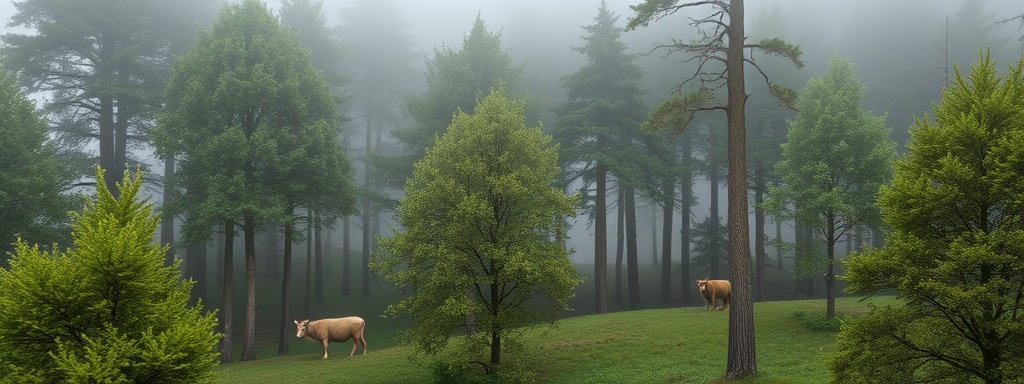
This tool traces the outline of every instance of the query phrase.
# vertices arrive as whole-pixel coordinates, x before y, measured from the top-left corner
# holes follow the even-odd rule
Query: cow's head
[[[296,337],[300,339],[304,337],[307,331],[307,327],[309,322],[308,318],[307,320],[299,321],[296,320],[294,321],[297,326],[297,333]]]
[[[698,280],[696,281],[697,283],[698,290],[702,292],[705,291],[707,283],[709,279],[701,279],[703,280]]]

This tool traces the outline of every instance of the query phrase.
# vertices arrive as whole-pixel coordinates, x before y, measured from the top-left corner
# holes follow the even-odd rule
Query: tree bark
[[[205,297],[205,282],[206,278],[204,265],[206,262],[207,251],[205,243],[189,246],[186,251],[185,266],[186,276],[196,282],[190,292],[189,307],[194,306],[200,302],[201,298]]]
[[[607,189],[607,173],[605,165],[599,162],[596,167],[595,224],[595,250],[594,271],[595,275],[594,279],[595,285],[595,313],[599,314],[608,313],[607,294]]]
[[[669,177],[664,181],[663,192],[663,215],[662,258],[661,262],[662,272],[662,303],[668,303],[671,299],[671,275],[672,263],[671,259],[673,218],[674,214],[675,192],[675,178]]]
[[[746,171],[745,140],[745,95],[743,45],[745,40],[744,23],[744,0],[732,0],[728,7],[729,27],[726,63],[728,103],[726,108],[728,131],[728,211],[730,280],[733,288],[730,309],[728,358],[725,379],[737,379],[757,374],[754,331],[753,306],[751,291],[751,261],[750,252]]]
[[[834,220],[829,220],[828,224],[827,245],[827,268],[825,272],[826,296],[827,307],[826,314],[826,320],[831,321],[835,316],[835,294],[834,287],[835,277],[834,272],[835,246],[838,239],[835,235],[836,230]]]
[[[99,95],[100,108],[99,121],[99,146],[100,158],[99,163],[101,167],[105,172],[104,179],[108,190],[114,198],[119,198],[119,190],[115,184],[121,180],[123,175],[116,173],[117,168],[115,162],[115,130],[113,114],[113,97],[109,95]]]
[[[223,281],[222,302],[219,323],[221,325],[223,336],[220,342],[221,348],[220,361],[223,363],[231,363],[233,360],[232,342],[233,330],[233,300],[232,296],[233,286],[233,275],[234,223],[232,220],[226,220],[224,224],[224,243],[223,266]]]
[[[247,361],[256,359],[255,338],[256,285],[255,250],[255,219],[252,213],[246,213],[244,219],[243,227],[245,242],[246,288],[246,307],[245,326],[243,338],[241,361]]]
[[[640,304],[639,282],[638,271],[638,252],[636,220],[636,214],[635,191],[631,186],[625,189],[625,195],[626,209],[625,213],[626,227],[626,250],[628,293],[628,305],[630,309],[638,309]]]

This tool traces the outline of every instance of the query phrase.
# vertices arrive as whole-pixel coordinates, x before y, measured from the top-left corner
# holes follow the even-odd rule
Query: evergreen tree
[[[698,69],[690,79],[697,83],[697,92],[687,96],[678,95],[668,100],[655,110],[653,127],[684,128],[694,112],[720,109],[726,112],[728,137],[728,226],[730,242],[730,279],[733,285],[733,300],[730,306],[729,350],[725,378],[732,379],[757,374],[750,272],[749,232],[747,194],[745,104],[747,96],[744,78],[744,67],[749,61],[743,50],[759,51],[788,58],[798,67],[802,66],[799,48],[791,45],[778,38],[764,39],[757,44],[746,44],[744,25],[744,0],[733,0],[729,2],[710,2],[714,10],[709,16],[692,19],[691,24],[700,30],[698,39],[691,42],[676,41],[663,47],[668,49],[682,51],[692,55],[690,59],[698,62]],[[630,7],[637,13],[627,24],[630,29],[655,21],[684,9],[708,5],[705,1],[648,0]],[[769,88],[782,102],[791,103],[795,95],[794,91],[773,83]],[[720,87],[726,88],[725,104],[713,105],[712,89]],[[715,62],[725,64],[724,68],[705,68],[706,64]]]
[[[167,41],[161,35],[167,31],[158,30],[158,2],[151,0],[104,0],[62,1],[27,0],[14,3],[17,10],[8,26],[29,28],[35,31],[35,35],[7,34],[2,38],[6,44],[4,59],[8,69],[15,72],[27,91],[49,93],[44,108],[61,150],[75,152],[86,151],[85,147],[98,141],[98,165],[112,172],[106,188],[117,196],[115,185],[129,161],[139,162],[129,156],[129,139],[144,138],[151,123],[151,111],[158,103],[168,70]],[[89,177],[87,167],[81,167],[82,176]]]
[[[177,266],[163,266],[165,248],[152,240],[160,219],[152,214],[153,206],[139,196],[142,180],[141,172],[132,176],[125,172],[124,183],[119,183],[120,197],[114,197],[105,187],[102,170],[97,168],[97,200],[87,202],[85,212],[73,215],[74,247],[66,250],[43,251],[20,240],[9,269],[0,269],[0,363],[0,382],[215,382],[216,345],[219,335],[213,332],[216,322],[214,313],[204,313],[202,305],[187,306],[193,282],[181,280]]]
[[[255,0],[224,6],[211,31],[201,31],[193,48],[176,62],[167,94],[167,110],[154,134],[154,141],[161,156],[175,155],[180,165],[172,180],[179,194],[170,207],[172,212],[189,214],[182,228],[186,244],[206,242],[213,224],[221,223],[226,239],[232,239],[236,224],[244,234],[246,275],[246,310],[242,360],[255,359],[255,234],[260,227],[290,223],[289,209],[299,207],[340,215],[353,212],[351,167],[338,138],[339,131],[337,105],[322,74],[312,65],[308,53],[294,36],[283,27],[265,5]],[[225,257],[224,341],[222,345],[222,361],[230,361],[230,288],[231,258]],[[225,246],[226,256],[233,250]]]
[[[837,351],[826,360],[835,382],[972,382],[999,383],[1024,381],[1024,323],[1019,320],[1024,308],[1024,202],[1024,179],[1020,170],[1024,167],[1024,59],[1011,66],[1000,76],[986,53],[965,79],[958,71],[952,86],[943,90],[943,100],[933,108],[934,120],[917,120],[910,132],[909,152],[896,163],[892,182],[881,189],[879,203],[883,220],[891,229],[884,247],[851,256],[846,262],[850,293],[896,292],[903,302],[897,306],[886,305],[872,308],[868,314],[845,323],[837,339]]]
[[[560,142],[560,158],[564,168],[571,169],[567,181],[580,180],[595,229],[594,281],[595,287],[595,313],[607,313],[607,194],[607,182],[610,175],[624,173],[623,165],[637,160],[635,152],[623,147],[630,144],[620,140],[627,132],[637,131],[645,113],[638,83],[643,74],[640,68],[633,63],[633,56],[627,53],[625,44],[620,41],[621,27],[616,26],[618,17],[608,9],[603,0],[593,24],[582,27],[589,34],[583,37],[585,46],[573,48],[588,57],[588,64],[573,74],[563,78],[562,83],[568,94],[568,100],[555,110],[559,118],[552,135]],[[588,193],[592,185],[593,193]]]

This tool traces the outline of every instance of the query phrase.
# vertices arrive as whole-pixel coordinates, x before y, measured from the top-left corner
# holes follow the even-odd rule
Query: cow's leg
[[[359,338],[357,337],[353,337],[353,344],[352,349],[350,353],[350,357],[354,356],[354,352],[355,352],[357,347],[359,343]]]
[[[360,337],[360,339],[363,345],[363,354],[365,355],[367,352],[367,344],[365,338],[365,337],[361,332]]]
[[[329,340],[325,339],[322,342],[323,349],[324,353],[323,355],[323,359],[328,359],[328,348]]]

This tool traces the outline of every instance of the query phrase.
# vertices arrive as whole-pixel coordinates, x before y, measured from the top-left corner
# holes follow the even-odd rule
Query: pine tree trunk
[[[615,302],[622,302],[623,298],[622,293],[622,286],[621,281],[625,238],[624,231],[624,210],[625,200],[623,187],[619,184],[617,194],[617,238],[616,253],[615,276],[615,284],[616,288],[615,297]]]
[[[755,264],[756,279],[755,301],[764,301],[766,292],[766,269],[765,230],[765,215],[762,207],[765,185],[765,169],[763,163],[759,162],[755,168],[754,179],[755,202],[754,206],[755,220]]]
[[[115,152],[115,135],[113,97],[109,95],[100,95],[99,98],[99,145],[100,165],[105,173],[104,179],[108,190],[114,198],[119,198],[119,191],[116,185],[117,182],[121,181],[123,175],[116,173]]]
[[[304,308],[304,318],[311,318],[312,316],[311,310],[313,298],[313,286],[314,274],[313,269],[314,265],[313,254],[313,249],[312,245],[313,237],[312,212],[307,209],[306,234],[306,262]]]
[[[719,164],[716,155],[709,154],[710,159],[709,163],[708,178],[710,186],[710,196],[709,200],[711,225],[708,231],[709,241],[708,259],[709,265],[709,273],[708,277],[712,279],[722,279],[720,264],[722,257],[720,253],[721,245],[719,244],[722,237],[720,232],[719,191]],[[713,132],[713,128],[709,128],[709,138],[711,151],[718,148],[717,132]]]
[[[681,176],[682,187],[680,200],[681,208],[680,240],[681,248],[681,269],[680,273],[681,277],[681,297],[684,305],[692,303],[691,283],[691,210],[693,203],[693,174],[691,166],[693,165],[692,150],[692,133],[684,133],[681,155],[683,162],[684,170]]]
[[[829,220],[828,225],[826,238],[827,244],[826,257],[827,255],[827,268],[825,272],[826,296],[827,307],[826,314],[826,320],[831,321],[835,316],[835,293],[834,288],[835,277],[834,273],[835,251],[835,246],[838,239],[835,235],[836,229],[834,220]]]
[[[675,192],[675,178],[669,177],[664,181],[663,190],[664,195],[663,208],[663,213],[662,258],[661,262],[662,272],[662,303],[669,303],[671,299],[671,275],[672,263],[671,259],[673,218],[674,214]]]
[[[232,343],[233,335],[233,274],[234,222],[230,220],[226,220],[224,224],[224,243],[223,266],[223,280],[222,303],[221,308],[219,312],[220,316],[219,323],[221,325],[223,336],[220,342],[221,351],[220,358],[221,363],[231,363],[233,360],[233,347]]]
[[[189,305],[191,307],[196,305],[205,295],[205,282],[206,278],[204,265],[206,262],[207,251],[205,243],[189,246],[186,250],[185,276],[195,281],[195,284],[190,292]]]
[[[284,355],[289,353],[289,345],[288,341],[290,337],[289,327],[291,318],[289,305],[290,285],[293,251],[292,246],[294,229],[292,225],[286,225],[284,228],[284,245],[283,257],[281,313],[279,328],[279,340],[278,355]],[[294,209],[290,209],[285,213],[289,216],[294,216]]]
[[[114,125],[114,155],[112,174],[111,176],[116,176],[116,181],[122,181],[127,165],[127,147],[129,123],[131,115],[129,103],[124,97],[118,97],[116,102],[117,108],[116,119]]]
[[[651,232],[652,258],[652,262],[654,266],[659,266],[658,238],[657,237],[658,228],[657,221],[658,218],[657,213],[657,205],[654,199],[651,199],[651,214],[652,212],[651,220],[652,228]]]
[[[777,262],[777,267],[780,271],[784,269],[783,262],[782,236],[782,221],[775,217],[776,237],[775,235],[776,243],[775,247]]]
[[[595,285],[595,313],[599,314],[608,313],[607,294],[607,206],[606,202],[607,198],[607,173],[606,168],[603,163],[598,163],[596,167],[595,224],[595,250],[594,271],[595,275],[594,279]]]
[[[729,16],[728,46],[726,59],[728,104],[726,108],[728,131],[728,214],[730,279],[732,284],[732,296],[730,306],[728,360],[725,378],[732,380],[757,374],[755,346],[750,255],[745,146],[745,104],[744,64],[743,47],[745,38],[744,25],[744,0],[732,0],[728,8]]]
[[[255,246],[255,219],[251,213],[245,215],[244,220],[245,253],[246,275],[246,311],[242,350],[241,361],[247,361],[256,359],[255,336],[256,289]]]
[[[640,304],[639,282],[638,271],[638,254],[635,191],[632,187],[628,187],[625,192],[626,208],[625,214],[626,226],[626,250],[628,293],[628,305],[630,309],[638,309]]]

